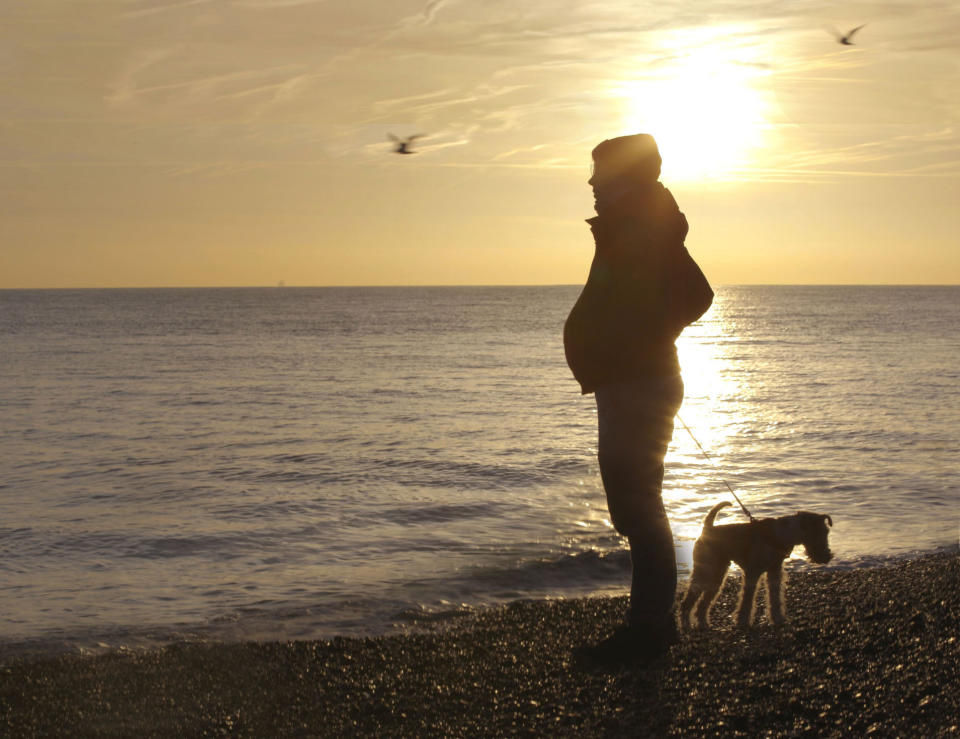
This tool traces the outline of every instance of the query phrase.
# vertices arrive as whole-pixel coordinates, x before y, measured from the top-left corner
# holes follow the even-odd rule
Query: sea
[[[610,523],[596,460],[596,411],[593,396],[582,396],[565,363],[561,333],[579,286],[479,287],[4,290],[0,300],[0,656],[148,648],[178,641],[286,640],[378,635],[426,628],[507,601],[626,594],[630,554]],[[678,340],[686,392],[666,461],[664,497],[673,527],[682,584],[705,513],[735,492],[755,517],[778,516],[804,509],[832,516],[833,569],[870,566],[959,546],[960,286],[720,286],[711,310]],[[735,502],[719,521],[746,520]],[[797,548],[788,567],[812,567]]]

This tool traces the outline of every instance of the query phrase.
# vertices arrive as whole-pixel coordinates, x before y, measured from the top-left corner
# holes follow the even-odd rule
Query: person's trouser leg
[[[658,526],[654,536],[649,538],[635,537],[627,538],[630,543],[632,570],[629,623],[633,625],[657,624],[662,625],[664,621],[671,620],[677,584],[676,560],[672,536],[668,522],[662,526]]]
[[[679,376],[633,381],[599,389],[596,393],[599,427],[598,459],[612,521],[617,531],[629,539],[632,563],[630,624],[646,626],[671,623],[677,580],[675,552],[671,529],[662,501],[663,460],[673,431],[673,419],[682,400],[683,386]]]

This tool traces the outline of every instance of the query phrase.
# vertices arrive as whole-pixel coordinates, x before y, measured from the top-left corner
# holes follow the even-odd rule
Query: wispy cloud
[[[171,57],[178,51],[176,45],[163,48],[152,48],[136,52],[126,63],[124,67],[112,82],[107,84],[110,91],[105,97],[108,103],[114,105],[121,105],[135,97],[139,88],[138,79],[141,73]]]
[[[139,5],[144,5],[148,7],[141,7],[123,12],[122,17],[128,19],[144,18],[157,15],[184,8],[213,3],[216,0],[185,0],[181,2],[172,2],[163,4],[149,3],[136,3]]]
[[[924,130],[914,126],[896,126],[889,136],[838,145],[820,144],[815,148],[799,149],[768,158],[768,166],[747,168],[738,173],[742,180],[763,181],[816,182],[844,177],[885,178],[926,177],[960,177],[960,137],[955,129],[939,127]]]
[[[147,50],[139,55],[114,82],[104,101],[113,108],[125,108],[149,103],[154,114],[159,113],[158,104],[186,110],[192,106],[204,110],[216,109],[221,102],[247,98],[258,99],[275,95],[288,81],[293,67],[289,65],[245,69],[202,76],[170,79],[170,75],[160,75],[148,82],[140,79],[151,70],[176,57],[178,49],[172,48]]]
[[[332,0],[233,0],[234,4],[240,7],[244,7],[266,10],[325,4]]]
[[[430,23],[438,11],[443,5],[447,4],[451,0],[429,0],[424,7],[421,16],[424,23]]]

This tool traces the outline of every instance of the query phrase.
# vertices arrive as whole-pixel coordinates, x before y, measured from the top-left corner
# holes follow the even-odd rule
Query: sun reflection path
[[[760,49],[739,45],[729,40],[737,36],[726,29],[690,29],[665,36],[655,60],[666,57],[666,61],[639,60],[636,67],[645,71],[641,76],[614,86],[613,94],[621,103],[624,133],[651,133],[657,141],[663,158],[663,178],[669,181],[690,181],[735,178],[735,172],[751,163],[755,151],[764,144],[766,134],[770,129],[771,100],[759,82],[770,73],[762,63]]]
[[[742,376],[728,356],[728,349],[735,340],[728,336],[723,297],[718,295],[708,314],[699,322],[686,330],[677,343],[686,394],[679,414],[697,440],[677,420],[667,461],[669,479],[664,488],[664,498],[670,512],[675,534],[679,539],[694,539],[699,535],[703,516],[707,509],[721,499],[732,499],[724,484],[729,438],[737,426],[738,400],[744,393]],[[703,446],[711,459],[706,459],[696,442]]]

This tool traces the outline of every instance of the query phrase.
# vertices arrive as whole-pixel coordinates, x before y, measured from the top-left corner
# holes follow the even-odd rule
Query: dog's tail
[[[719,511],[723,508],[732,505],[732,503],[728,501],[724,501],[713,506],[705,518],[703,528],[706,530],[711,529],[714,525],[714,521]]]

